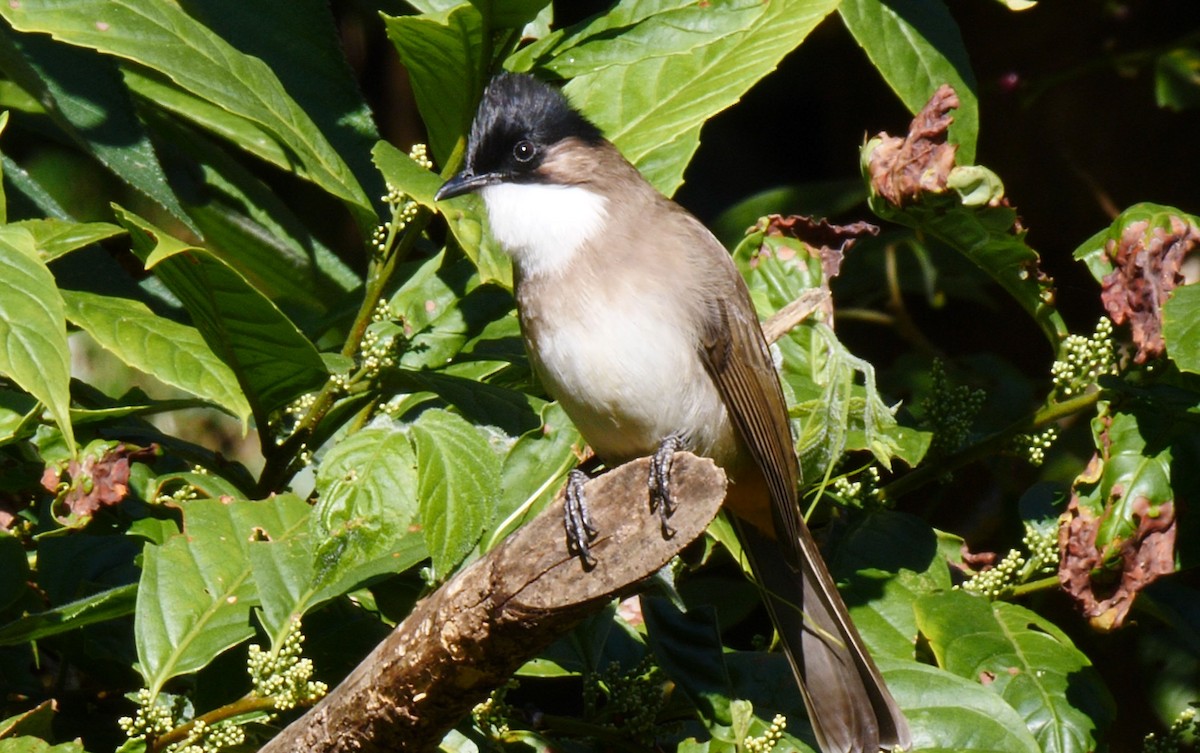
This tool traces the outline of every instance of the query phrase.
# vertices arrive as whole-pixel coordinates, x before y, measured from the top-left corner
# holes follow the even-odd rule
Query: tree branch
[[[330,694],[261,749],[261,753],[357,751],[433,751],[448,730],[530,658],[617,596],[660,569],[708,527],[725,496],[725,475],[709,460],[678,452],[671,473],[672,492],[680,502],[670,520],[677,533],[669,540],[661,537],[659,516],[649,510],[647,485],[649,460],[636,460],[588,482],[585,488],[592,520],[601,534],[590,546],[596,566],[587,572],[565,546],[562,495],[536,518],[416,605],[412,613]]]

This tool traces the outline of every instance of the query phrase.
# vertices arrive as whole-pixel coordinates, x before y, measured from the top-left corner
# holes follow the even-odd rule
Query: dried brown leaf
[[[871,183],[875,192],[897,207],[914,202],[925,192],[940,193],[946,190],[948,176],[955,163],[956,145],[947,143],[947,131],[953,119],[948,112],[959,107],[960,101],[954,89],[948,85],[942,85],[912,121],[908,134],[903,138],[891,136],[885,132],[878,134],[879,143],[870,154],[868,167]]]
[[[130,461],[155,454],[155,448],[140,448],[116,443],[99,453],[85,453],[81,457],[72,459],[65,464],[67,480],[62,482],[62,466],[48,466],[43,473],[42,486],[57,496],[54,506],[55,514],[67,525],[81,525],[102,508],[118,504],[127,496],[130,467]]]
[[[765,217],[764,235],[796,238],[814,251],[821,261],[823,277],[826,281],[838,275],[845,254],[861,237],[878,235],[880,230],[876,225],[863,221],[842,225],[831,224],[826,218],[816,219],[808,216],[771,214]]]
[[[1097,516],[1074,496],[1069,503],[1059,535],[1061,556],[1059,575],[1060,584],[1076,601],[1095,628],[1106,631],[1118,628],[1123,624],[1138,592],[1159,577],[1175,571],[1174,554],[1176,534],[1174,502],[1155,505],[1142,496],[1133,501],[1132,509],[1138,526],[1133,535],[1119,543],[1121,569],[1114,584],[1098,583],[1092,574],[1110,558],[1112,546],[1100,548],[1096,539],[1105,516]]]
[[[1160,225],[1152,228],[1146,220],[1131,223],[1125,227],[1119,240],[1110,240],[1104,249],[1115,267],[1102,281],[1102,301],[1111,319],[1118,324],[1129,322],[1133,340],[1137,350],[1134,360],[1139,363],[1161,356],[1166,348],[1162,333],[1162,308],[1174,288],[1185,282],[1184,264],[1188,256],[1200,246],[1200,228],[1178,216],[1170,216],[1170,229]]]

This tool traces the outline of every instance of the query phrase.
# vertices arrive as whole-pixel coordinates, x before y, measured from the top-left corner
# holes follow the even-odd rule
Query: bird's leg
[[[589,549],[589,544],[599,534],[591,519],[585,498],[584,485],[590,477],[584,470],[577,468],[570,471],[567,483],[564,504],[564,526],[566,534],[568,552],[579,557],[585,568],[590,569],[596,562]]]
[[[671,538],[676,531],[668,524],[668,517],[674,512],[676,505],[670,493],[670,475],[674,454],[683,447],[683,439],[682,434],[676,433],[663,438],[651,460],[649,478],[649,487],[651,511],[658,511],[663,538]]]

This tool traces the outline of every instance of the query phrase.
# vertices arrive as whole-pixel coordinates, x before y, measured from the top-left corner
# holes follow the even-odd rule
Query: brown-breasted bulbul
[[[471,130],[463,169],[439,189],[437,201],[476,191],[483,198],[492,235],[513,259],[515,295],[522,332],[534,369],[549,394],[559,401],[600,459],[611,466],[652,454],[651,502],[669,515],[669,458],[677,446],[716,460],[731,479],[726,503],[796,676],[820,747],[827,753],[910,747],[908,726],[856,630],[799,510],[800,473],[780,382],[746,287],[726,250],[696,218],[658,192],[557,90],[528,75],[500,74],[486,88]],[[568,525],[585,560],[589,525],[584,507]]]

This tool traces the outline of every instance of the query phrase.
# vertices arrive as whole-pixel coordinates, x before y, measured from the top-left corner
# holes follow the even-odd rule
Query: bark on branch
[[[699,537],[716,514],[725,495],[725,474],[709,460],[678,452],[671,473],[672,490],[678,505],[670,520],[677,533],[670,539],[662,538],[659,517],[648,509],[648,459],[635,460],[587,483],[586,494],[599,537],[591,546],[597,564],[588,572],[566,549],[562,496],[536,518],[418,604],[412,613],[330,694],[261,749],[261,753],[357,751],[434,750],[446,732],[529,659],[616,596],[657,571],[689,543]]]

